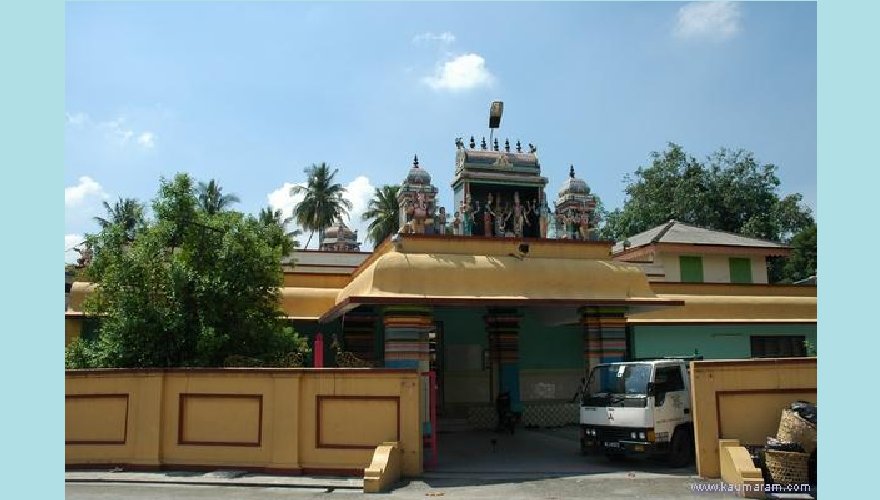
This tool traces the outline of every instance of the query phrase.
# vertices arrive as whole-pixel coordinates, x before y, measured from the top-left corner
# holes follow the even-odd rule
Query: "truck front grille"
[[[631,433],[634,432],[644,431],[645,429],[612,427],[596,427],[597,435],[597,441],[606,441],[611,442],[632,440]]]

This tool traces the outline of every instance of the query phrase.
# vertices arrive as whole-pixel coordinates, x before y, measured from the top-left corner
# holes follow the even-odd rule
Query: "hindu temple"
[[[801,354],[800,345],[816,339],[816,286],[768,284],[766,258],[789,254],[785,245],[688,226],[675,221],[628,238],[628,247],[597,239],[596,197],[575,165],[541,165],[536,145],[495,138],[493,128],[488,137],[457,138],[449,155],[454,207],[439,207],[439,190],[417,156],[400,170],[400,230],[370,252],[361,252],[356,233],[341,220],[325,231],[320,251],[300,251],[283,263],[285,272],[280,309],[297,331],[311,338],[321,333],[368,367],[413,369],[424,376],[422,422],[428,434],[432,427],[428,403],[441,417],[459,419],[474,427],[492,427],[495,416],[493,401],[505,391],[526,425],[559,425],[577,421],[577,407],[570,401],[586,370],[597,363],[647,357],[701,354],[709,359]],[[89,283],[72,283],[66,340],[83,334],[82,298],[91,290]],[[547,167],[568,174],[554,197],[547,197]],[[326,359],[334,360],[327,341]]]

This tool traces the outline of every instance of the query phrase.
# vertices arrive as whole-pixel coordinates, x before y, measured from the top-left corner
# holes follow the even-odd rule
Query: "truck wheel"
[[[679,428],[674,434],[670,446],[670,451],[669,462],[670,466],[677,468],[684,467],[690,464],[694,450],[694,446],[691,433],[686,428]]]

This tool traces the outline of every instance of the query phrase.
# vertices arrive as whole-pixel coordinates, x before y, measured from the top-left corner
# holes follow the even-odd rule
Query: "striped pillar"
[[[422,404],[420,410],[420,420],[422,428],[423,436],[433,436],[433,430],[430,419],[431,392],[429,379],[430,357],[429,332],[434,328],[432,308],[423,306],[392,306],[384,308],[383,315],[385,355],[385,368],[416,368],[420,374],[420,390],[422,394]]]
[[[520,316],[515,308],[490,308],[484,318],[489,342],[490,357],[494,367],[497,367],[499,393],[503,390],[509,391],[511,399],[511,409],[515,412],[522,412],[519,370],[519,346],[518,341]]]
[[[385,308],[383,313],[385,361],[385,366],[389,368],[416,368],[421,373],[427,373],[429,369],[429,333],[433,328],[433,315],[430,307],[418,306],[396,306]]]
[[[626,323],[625,314],[626,308],[602,307],[584,307],[579,311],[581,316],[581,323],[584,327],[584,359],[588,367],[592,367],[600,363],[624,361],[626,357]]]

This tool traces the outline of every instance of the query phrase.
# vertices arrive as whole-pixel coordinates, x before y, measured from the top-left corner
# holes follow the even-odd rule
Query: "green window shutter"
[[[703,267],[702,258],[698,256],[680,256],[680,266],[681,282],[695,282],[699,283],[703,282]]]
[[[730,279],[731,283],[752,283],[751,264],[751,260],[748,258],[729,258]]]

